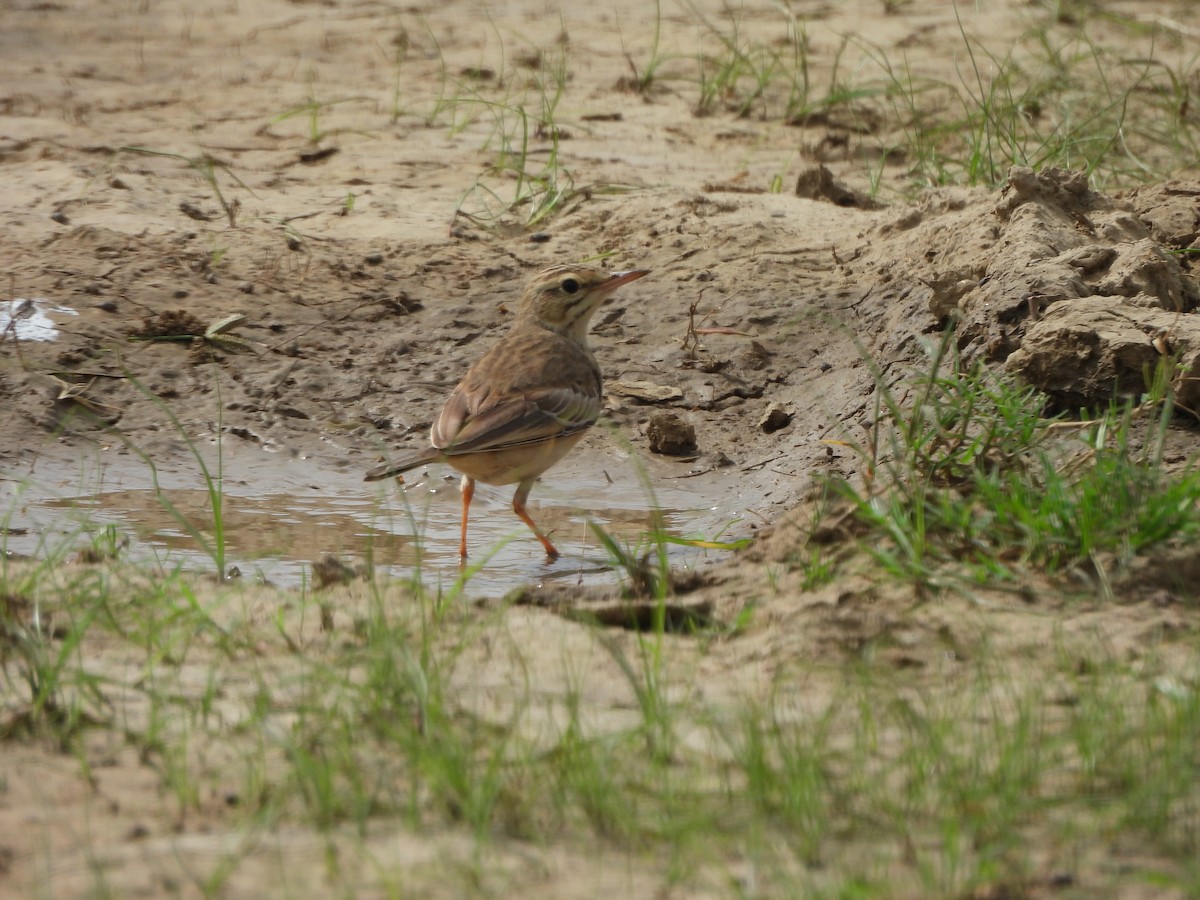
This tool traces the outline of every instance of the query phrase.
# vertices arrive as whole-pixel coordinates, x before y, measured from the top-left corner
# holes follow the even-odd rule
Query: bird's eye
[[[568,277],[563,280],[560,285],[562,291],[570,295],[576,294],[580,290],[581,286],[578,280]]]

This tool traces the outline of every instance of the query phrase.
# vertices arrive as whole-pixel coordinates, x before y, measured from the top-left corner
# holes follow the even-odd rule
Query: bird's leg
[[[557,559],[560,554],[554,546],[538,527],[526,510],[525,503],[532,488],[534,480],[521,481],[513,497],[513,509],[516,514],[534,533],[542,544],[550,560]]]
[[[462,509],[460,543],[460,559],[467,559],[467,533],[469,508],[473,497],[475,486],[475,480],[464,475],[461,482]]]

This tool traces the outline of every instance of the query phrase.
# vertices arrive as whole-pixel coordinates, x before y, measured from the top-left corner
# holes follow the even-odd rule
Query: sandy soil
[[[578,573],[598,553],[581,522],[588,511],[637,531],[648,521],[638,467],[647,472],[677,531],[752,536],[796,507],[822,473],[856,474],[857,458],[836,441],[859,439],[871,427],[874,380],[865,352],[891,376],[920,358],[920,343],[961,312],[960,346],[1025,376],[1068,408],[1138,391],[1162,335],[1182,354],[1181,404],[1200,410],[1200,329],[1188,315],[1200,301],[1195,279],[1170,251],[1196,245],[1200,182],[1187,178],[1119,195],[1096,194],[1074,174],[1015,172],[1001,191],[943,189],[896,201],[905,160],[884,159],[885,205],[868,200],[864,164],[887,140],[831,120],[790,127],[773,118],[695,115],[694,53],[709,40],[700,17],[664,3],[664,75],[645,96],[628,91],[629,61],[649,58],[653,19],[649,4],[614,0],[560,12],[541,2],[417,4],[284,2],[90,2],[6,3],[0,14],[0,162],[6,197],[0,213],[0,290],[35,303],[0,342],[0,493],[6,508],[30,479],[50,497],[147,483],[146,454],[173,488],[202,489],[189,439],[212,461],[220,438],[227,489],[248,496],[357,498],[376,512],[397,502],[360,478],[383,452],[420,445],[446,391],[509,319],[523,282],[545,264],[603,256],[611,267],[653,270],[599,313],[592,341],[609,385],[608,418],[535,492],[536,515],[558,532],[565,559],[546,569],[536,543],[506,518],[507,490],[477,500],[478,541],[514,534],[509,567],[479,590],[497,593],[525,578]],[[530,85],[562,53],[570,74],[557,114],[559,155],[581,193],[530,232],[509,216],[487,228],[474,186],[497,151],[497,107],[445,101],[476,81],[486,96],[540,96]],[[945,610],[907,619],[903,600],[852,616],[854,585],[811,597],[789,582],[777,589],[754,637],[705,663],[723,677],[756,659],[839,653],[900,617],[915,636],[896,654],[918,659],[953,623]],[[809,24],[815,65],[829,67],[845,33],[953,74],[960,24],[946,3],[912,2],[885,16],[880,2],[793,4]],[[762,587],[763,560],[786,560],[791,532],[786,526],[736,560],[706,556],[697,596],[715,616],[731,616]],[[961,28],[1003,44],[1047,12],[1027,3],[997,1],[961,9]],[[308,530],[330,507],[310,502],[294,519],[302,561],[322,550],[357,555],[362,519],[334,519],[350,537]],[[680,460],[651,453],[646,427],[665,410],[695,427],[697,451]],[[453,553],[457,502],[438,471],[428,474],[440,497],[427,512],[430,557]],[[34,842],[4,837],[0,879],[33,884]],[[177,836],[133,847],[114,829],[90,834],[104,853],[185,854]],[[117,805],[154,790],[152,774],[118,752],[110,762],[125,780]],[[220,340],[146,341],[145,336],[197,335],[233,313],[243,346]],[[1172,612],[1148,603],[1113,615],[1112,629],[1146,629]],[[780,22],[766,2],[743,10],[746,33],[770,35]],[[1143,17],[1185,18],[1185,2],[1110,4]],[[389,560],[402,569],[412,529],[401,518],[373,528],[401,544]],[[61,524],[19,508],[8,525],[49,535]],[[61,809],[87,806],[87,787],[63,775]],[[825,165],[843,188],[795,191]],[[54,341],[29,340],[35,311],[60,330]],[[543,165],[552,142],[533,134],[531,167]],[[307,853],[303,834],[274,848],[282,858]],[[1197,448],[1186,428],[1174,437],[1179,460]],[[639,400],[637,382],[665,390],[667,400]],[[140,513],[130,500],[115,516],[136,528]],[[512,182],[483,174],[483,184],[503,196]],[[43,817],[45,796],[33,795],[29,815]],[[691,312],[706,333],[687,341]],[[719,23],[721,4],[696,4]],[[72,768],[27,757],[22,765]]]

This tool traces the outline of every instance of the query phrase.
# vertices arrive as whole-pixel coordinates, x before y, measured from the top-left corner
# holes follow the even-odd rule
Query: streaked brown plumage
[[[648,274],[646,269],[612,273],[588,265],[559,265],[536,274],[523,295],[511,330],[473,365],[448,398],[430,431],[431,447],[372,469],[366,474],[366,481],[388,478],[429,463],[447,463],[463,474],[460,557],[467,557],[467,517],[476,481],[497,485],[517,483],[512,508],[539,539],[551,559],[559,553],[526,512],[525,503],[535,480],[568,453],[600,415],[602,400],[601,373],[586,340],[590,317],[612,290]]]

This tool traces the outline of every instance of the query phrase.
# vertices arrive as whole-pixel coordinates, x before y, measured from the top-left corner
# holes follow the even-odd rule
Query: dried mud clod
[[[1113,297],[1089,297],[1081,300],[1054,304],[1039,321],[1031,326],[1020,348],[1008,357],[1006,369],[1051,396],[1059,409],[1068,410],[1108,402],[1114,397],[1136,400],[1146,389],[1146,373],[1169,355],[1176,359],[1173,383],[1178,408],[1200,416],[1200,322],[1159,309],[1142,306]]]
[[[651,451],[663,455],[681,456],[695,454],[697,447],[695,428],[676,413],[666,412],[653,415],[645,429]]]
[[[882,204],[866,194],[853,190],[836,179],[831,171],[825,165],[818,165],[803,172],[798,176],[795,188],[795,195],[802,198],[832,203],[842,207],[873,210],[882,208]]]
[[[1200,305],[1200,287],[1178,258],[1159,243],[1163,239],[1177,246],[1194,241],[1199,214],[1185,202],[1165,211],[1156,210],[1143,195],[1136,205],[1115,201],[1081,188],[1081,174],[1052,171],[1033,176],[1026,170],[1015,170],[996,213],[1012,223],[1030,222],[1029,234],[1048,250],[1041,258],[1029,253],[1025,273],[1031,277],[1026,310],[1008,305],[1009,320],[1020,323],[1006,335],[1000,335],[999,348],[1009,370],[1050,395],[1063,410],[1109,401],[1115,396],[1136,399],[1145,389],[1146,373],[1168,356],[1175,355],[1174,385],[1180,407],[1195,414],[1200,407],[1200,323],[1193,323],[1189,314]],[[983,312],[996,293],[982,288],[975,297],[965,296],[961,304],[967,311],[962,337],[968,342],[985,332],[991,342],[1005,326],[1003,311],[990,323]],[[1200,186],[1176,185],[1174,197],[1200,197]]]
[[[1084,173],[1053,169],[1035,173],[1023,167],[1014,167],[995,207],[995,243],[989,250],[985,275],[955,300],[960,316],[959,343],[969,354],[1002,361],[1021,346],[1028,324],[1053,303],[1097,296],[1127,297],[1132,302],[1185,313],[1196,306],[1200,294],[1176,261],[1149,239],[1149,228],[1124,205],[1088,189]],[[946,313],[945,305],[930,311]]]
[[[1148,185],[1131,190],[1125,195],[1137,216],[1149,229],[1151,238],[1165,247],[1175,250],[1200,250],[1200,183],[1173,180],[1160,185]],[[1185,264],[1195,257],[1183,256]]]
[[[1038,172],[1023,166],[1014,166],[1010,171],[995,212],[1000,219],[1006,221],[1023,205],[1032,203],[1045,208],[1054,208],[1069,217],[1076,218],[1095,208],[1111,206],[1111,201],[1089,190],[1087,175],[1083,171],[1066,170],[1052,167]]]
[[[1200,286],[1180,251],[1197,240],[1200,212],[1193,201],[1200,196],[1200,183],[1173,182],[1170,186],[1112,197],[1090,190],[1085,173],[1052,168],[1038,172],[1014,166],[1003,189],[992,200],[992,215],[980,215],[981,201],[932,200],[878,228],[892,258],[880,255],[880,282],[905,301],[876,314],[885,324],[875,350],[878,355],[899,349],[904,339],[888,335],[911,334],[915,299],[923,295],[926,309],[942,326],[953,320],[962,357],[1000,362],[1066,407],[1109,401],[1115,394],[1133,396],[1145,388],[1144,369],[1173,352],[1181,354],[1177,386],[1182,404],[1195,409],[1194,359],[1199,344],[1187,315],[1200,306]],[[896,254],[901,231],[907,235],[908,258]],[[901,286],[921,284],[916,292]]]
[[[790,425],[794,417],[792,413],[776,402],[770,402],[757,422],[757,427],[765,433],[771,434]]]

